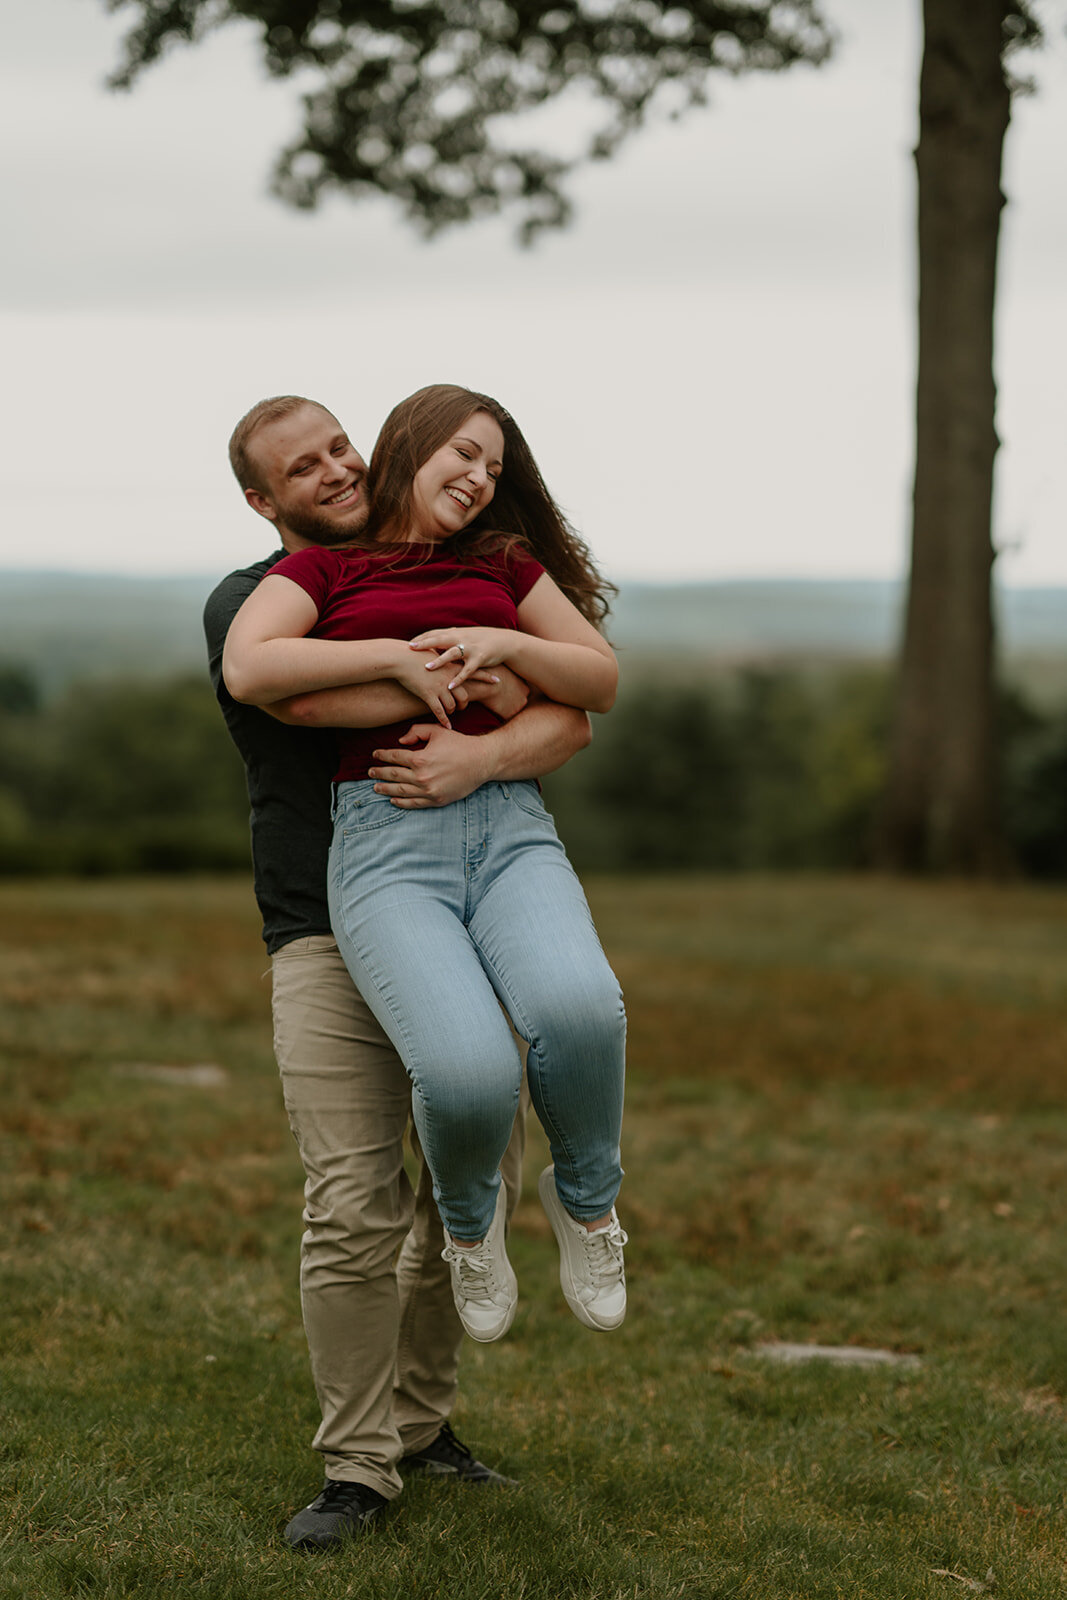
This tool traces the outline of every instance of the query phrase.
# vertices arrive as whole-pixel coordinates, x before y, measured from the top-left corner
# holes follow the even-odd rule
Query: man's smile
[[[357,479],[337,493],[323,500],[322,505],[329,506],[346,504],[350,499],[359,497],[361,490],[361,484]]]

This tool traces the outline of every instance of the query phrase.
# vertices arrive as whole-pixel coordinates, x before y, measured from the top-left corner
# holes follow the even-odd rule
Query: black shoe
[[[388,1504],[386,1498],[363,1483],[327,1479],[324,1489],[317,1499],[297,1514],[285,1528],[285,1538],[295,1548],[324,1548],[340,1544],[362,1532],[378,1517]]]
[[[472,1452],[458,1440],[450,1425],[446,1422],[434,1440],[422,1448],[403,1457],[401,1466],[426,1475],[452,1476],[469,1483],[511,1487],[516,1481],[494,1471],[473,1457]]]

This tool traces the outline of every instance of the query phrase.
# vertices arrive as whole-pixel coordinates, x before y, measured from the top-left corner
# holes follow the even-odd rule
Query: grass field
[[[319,1465],[309,1446],[315,1414],[296,1294],[301,1179],[271,1064],[266,966],[248,884],[214,879],[0,885],[0,1360],[0,1596],[359,1600],[666,1600],[692,1597],[1062,1600],[1067,1590],[1067,1331],[1064,1240],[1067,1058],[1067,893],[854,881],[685,879],[593,882],[594,912],[627,994],[632,1038],[622,1217],[630,1232],[631,1314],[617,1335],[591,1335],[570,1317],[557,1290],[552,1240],[531,1183],[513,1233],[521,1311],[506,1341],[465,1349],[458,1431],[522,1487],[498,1494],[414,1481],[380,1530],[339,1553],[296,1556],[280,1538],[286,1519],[318,1489]],[[884,1348],[918,1360],[866,1368],[769,1360],[773,1340]],[[532,1138],[528,1180],[545,1157]]]

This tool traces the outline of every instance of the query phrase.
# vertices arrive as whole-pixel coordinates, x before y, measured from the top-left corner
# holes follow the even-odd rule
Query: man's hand
[[[503,720],[508,721],[526,707],[530,696],[529,686],[508,667],[501,665],[495,669],[495,681],[491,680],[489,674],[480,672],[473,675],[452,691],[458,706],[463,706],[469,701],[482,703]]]
[[[588,745],[592,736],[588,715],[575,709],[539,699],[497,729],[476,737],[445,730],[433,723],[416,724],[398,741],[403,748],[374,751],[376,765],[368,770],[377,790],[400,808],[413,809],[443,806],[462,799],[486,782],[528,781],[554,771]]]
[[[491,778],[492,772],[490,749],[482,738],[462,735],[433,723],[415,725],[400,739],[404,748],[374,751],[375,766],[368,769],[368,776],[375,780],[375,792],[388,796],[400,809],[418,809],[444,806],[466,797]]]

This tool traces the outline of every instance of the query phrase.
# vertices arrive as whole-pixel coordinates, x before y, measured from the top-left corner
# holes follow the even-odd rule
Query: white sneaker
[[[608,1225],[591,1232],[567,1213],[557,1195],[553,1167],[549,1166],[540,1176],[538,1184],[539,1195],[556,1237],[560,1251],[560,1284],[569,1307],[578,1320],[593,1330],[606,1331],[619,1327],[625,1317],[627,1301],[623,1249],[629,1239],[612,1208]]]
[[[517,1282],[507,1257],[505,1248],[506,1192],[502,1181],[499,1187],[493,1220],[485,1239],[468,1249],[458,1245],[445,1229],[446,1247],[441,1254],[450,1267],[453,1296],[462,1325],[469,1336],[480,1342],[491,1342],[503,1336],[511,1326],[517,1305]]]

